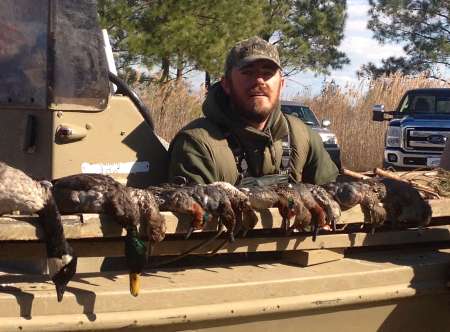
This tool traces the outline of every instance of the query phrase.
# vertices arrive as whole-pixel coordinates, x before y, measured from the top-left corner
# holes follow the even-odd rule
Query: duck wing
[[[39,182],[34,180],[22,171],[12,167],[0,161],[0,215],[10,213],[14,211],[20,211],[26,214],[32,214],[44,208],[48,198],[48,194],[44,187]]]
[[[73,250],[65,238],[60,213],[53,197],[50,187],[33,179],[20,170],[9,166],[7,164],[0,162],[0,214],[7,213],[18,210],[24,213],[37,213],[45,235],[47,258],[49,270],[49,274],[56,287],[58,301],[62,300],[64,292],[68,283],[76,272],[77,259]]]
[[[139,220],[139,212],[138,207],[133,201],[125,186],[121,184],[108,175],[98,174],[77,174],[53,180],[53,194],[60,211],[64,214],[79,213],[97,213],[111,215],[121,226],[125,227],[138,224]]]

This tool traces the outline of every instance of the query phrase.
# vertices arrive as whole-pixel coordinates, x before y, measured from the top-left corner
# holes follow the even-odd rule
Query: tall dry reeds
[[[180,129],[189,122],[201,115],[201,105],[203,96],[202,92],[194,93],[190,90],[188,85],[183,81],[173,81],[162,84],[153,84],[139,88],[139,93],[144,102],[150,108],[155,127],[155,132],[169,142]]]
[[[331,131],[336,133],[342,152],[342,160],[344,167],[360,171],[369,170],[382,165],[384,138],[387,122],[382,123],[372,121],[372,105],[377,104],[384,104],[386,110],[394,110],[402,95],[409,89],[425,87],[442,87],[446,86],[443,82],[422,76],[416,77],[408,77],[397,74],[388,77],[383,77],[370,82],[363,82],[356,86],[340,87],[331,83],[324,87],[320,95],[313,97],[309,95],[299,95],[292,98],[310,106],[318,116],[320,120],[327,119],[331,120]],[[157,134],[170,141],[179,129],[193,119],[201,116],[201,106],[204,95],[202,91],[193,93],[184,81],[177,82],[173,81],[162,85],[155,84],[139,88],[139,93],[152,112]]]
[[[441,81],[429,79],[424,76],[409,77],[396,74],[389,77],[383,77],[370,82],[363,82],[358,86],[349,86],[342,88],[333,84],[326,85],[319,96],[313,97],[297,96],[293,98],[311,107],[321,120],[328,119],[332,122],[330,130],[336,134],[342,150],[342,162],[344,167],[360,171],[369,170],[382,165],[384,138],[387,122],[381,123],[372,121],[372,106],[376,104],[385,104],[385,110],[394,110],[404,93],[410,89],[428,87],[443,87],[447,85]]]

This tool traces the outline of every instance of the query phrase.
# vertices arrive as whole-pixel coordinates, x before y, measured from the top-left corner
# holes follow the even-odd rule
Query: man
[[[223,80],[211,87],[203,106],[204,117],[194,120],[179,132],[172,142],[169,150],[170,156],[169,177],[171,181],[178,176],[184,177],[188,182],[199,183],[210,183],[216,181],[224,181],[237,185],[243,177],[260,177],[273,174],[288,174],[291,181],[321,184],[335,180],[338,170],[325,150],[318,134],[314,132],[298,118],[283,115],[280,110],[280,94],[284,84],[278,52],[276,47],[258,37],[253,37],[237,43],[230,51],[226,60]]]

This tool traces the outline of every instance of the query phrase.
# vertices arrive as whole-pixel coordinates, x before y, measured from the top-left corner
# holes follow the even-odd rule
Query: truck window
[[[436,102],[436,109],[437,113],[450,113],[450,97],[439,97]]]
[[[446,112],[450,112],[448,109],[449,105],[449,98],[442,98],[442,102],[437,101],[436,96],[432,95],[407,95],[401,103],[399,110],[400,112],[405,113],[445,113],[444,109],[448,108]]]
[[[14,0],[1,0],[0,5],[0,108],[45,108],[47,100],[47,33],[48,5],[43,5],[41,1],[27,0],[18,1]]]
[[[320,126],[319,122],[312,111],[307,107],[306,106],[292,105],[282,105],[282,110],[284,113],[294,115],[298,117],[304,122],[309,125],[315,126],[319,127]]]
[[[401,103],[401,105],[399,109],[399,112],[404,113],[408,113],[409,111],[410,100],[409,96],[406,96]]]
[[[435,96],[425,95],[418,95],[413,97],[412,103],[413,107],[413,112],[418,113],[434,113],[435,107]]]

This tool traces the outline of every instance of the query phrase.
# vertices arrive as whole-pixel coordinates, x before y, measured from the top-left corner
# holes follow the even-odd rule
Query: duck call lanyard
[[[248,170],[248,164],[246,158],[246,153],[237,138],[228,131],[225,135],[228,142],[230,148],[234,156],[235,161],[238,172],[239,173],[238,178],[236,185],[241,185],[246,182],[257,181],[256,178],[249,177]],[[282,183],[290,177],[291,169],[290,162],[292,149],[289,131],[290,131],[290,125],[289,127],[288,134],[282,138],[282,154],[280,168],[278,174],[267,175],[260,178],[269,177],[277,182],[275,179],[280,179]]]

